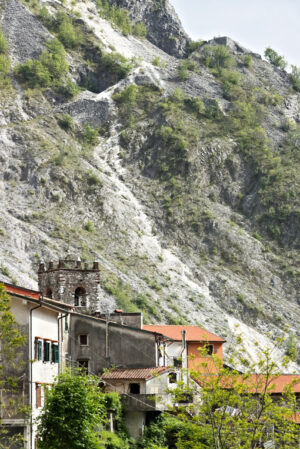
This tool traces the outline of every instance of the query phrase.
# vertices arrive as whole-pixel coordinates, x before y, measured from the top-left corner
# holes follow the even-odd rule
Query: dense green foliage
[[[64,449],[74,449],[87,447],[91,449],[98,449],[103,447],[98,430],[99,426],[105,425],[107,418],[105,404],[105,397],[98,387],[96,380],[89,376],[84,375],[73,375],[70,373],[64,373],[59,376],[54,387],[47,392],[46,402],[39,418],[39,423],[38,428],[40,439],[38,445],[39,449],[53,449],[53,447]]]
[[[9,75],[10,71],[10,60],[7,54],[8,52],[8,44],[5,38],[1,29],[0,27],[0,89],[6,87],[10,84],[10,79]]]
[[[23,386],[23,378],[22,373],[28,361],[22,357],[26,338],[21,331],[11,311],[11,301],[2,283],[0,285],[0,377],[0,386],[1,396],[0,400],[1,416],[4,419],[9,417],[13,418],[17,415],[26,418],[28,411],[23,402],[22,392]],[[23,440],[23,435],[16,434],[11,438],[7,432],[7,428],[0,426],[0,449],[6,449]]]
[[[300,92],[300,68],[294,65],[291,65],[292,69],[290,77],[293,87],[296,90],[294,91]]]
[[[59,87],[63,82],[68,71],[68,65],[64,48],[62,44],[56,39],[46,42],[45,46],[48,48],[43,51],[39,60],[28,60],[25,64],[20,64],[15,68],[15,73],[21,81],[25,82],[28,86],[32,88],[37,86],[42,87],[48,87],[53,86]]]
[[[287,64],[283,56],[281,56],[273,49],[269,47],[267,47],[264,53],[264,55],[269,62],[276,67],[283,69],[285,68]]]

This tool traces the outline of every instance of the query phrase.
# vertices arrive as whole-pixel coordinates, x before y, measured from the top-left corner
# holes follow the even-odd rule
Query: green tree
[[[191,428],[187,437],[184,432],[179,435],[179,442],[176,448],[195,448],[202,445],[211,449],[255,449],[260,448],[270,440],[276,448],[295,449],[299,441],[299,429],[293,419],[299,411],[295,395],[292,391],[293,383],[286,385],[280,398],[273,399],[274,386],[280,374],[279,366],[273,361],[273,352],[277,347],[264,349],[261,353],[258,363],[252,364],[241,357],[245,349],[239,338],[235,346],[235,352],[229,359],[229,365],[238,363],[243,373],[222,366],[221,360],[217,356],[211,355],[208,363],[208,354],[205,348],[200,350],[203,360],[196,371],[190,373],[190,375],[198,385],[198,404],[180,407],[173,410],[181,421]],[[187,395],[194,394],[194,387],[187,387],[184,383],[179,383],[177,390],[172,392],[176,403],[180,402]],[[282,359],[282,366],[286,368],[289,358]]]
[[[292,83],[294,89],[298,92],[300,91],[300,68],[294,65],[291,66],[292,70],[290,77],[290,79]]]
[[[269,62],[273,65],[279,68],[283,69],[285,68],[287,64],[283,56],[281,56],[273,49],[269,47],[267,47],[264,53],[264,55]]]
[[[18,325],[11,311],[11,302],[10,298],[6,292],[4,285],[0,283],[0,393],[0,406],[2,418],[23,418],[29,413],[24,405],[22,394],[23,380],[20,379],[20,375],[24,370],[24,346],[26,339]],[[7,428],[0,426],[0,449],[9,449],[22,441],[23,437],[19,434],[10,435]]]
[[[100,432],[107,421],[107,417],[105,405],[105,396],[101,391],[98,385],[99,380],[91,376],[80,373],[76,375],[66,372],[57,377],[57,381],[53,388],[47,391],[46,402],[39,418],[38,430],[40,437],[38,445],[38,449],[100,449],[105,447],[100,436]]]

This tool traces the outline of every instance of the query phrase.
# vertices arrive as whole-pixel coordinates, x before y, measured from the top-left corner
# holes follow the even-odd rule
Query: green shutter
[[[52,362],[55,363],[59,363],[59,348],[58,343],[52,343]]]
[[[38,360],[42,360],[42,341],[40,340],[38,340],[37,349],[37,358]]]
[[[44,362],[49,362],[50,360],[50,342],[46,341],[44,341]]]

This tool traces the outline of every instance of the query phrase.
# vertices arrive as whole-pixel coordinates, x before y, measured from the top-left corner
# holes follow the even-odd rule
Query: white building
[[[6,410],[1,418],[1,424],[8,430],[9,435],[22,434],[25,440],[24,449],[35,449],[36,429],[36,420],[43,405],[45,393],[45,389],[51,386],[59,372],[64,361],[68,335],[67,331],[68,316],[72,306],[50,299],[41,297],[39,292],[7,284],[4,284],[7,292],[11,298],[11,311],[26,338],[26,342],[21,349],[20,355],[16,356],[17,365],[14,369],[14,374],[18,379],[18,404],[30,407],[32,411],[31,415],[28,419],[15,408],[11,411]]]

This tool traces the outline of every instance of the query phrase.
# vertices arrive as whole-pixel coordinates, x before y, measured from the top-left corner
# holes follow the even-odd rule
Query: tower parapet
[[[86,262],[83,263],[78,257],[78,259],[68,256],[64,259],[60,259],[56,262],[49,261],[48,264],[41,262],[39,266],[38,275],[39,289],[43,296],[50,297],[74,306],[80,310],[87,312],[93,312],[100,311],[100,273],[99,262],[95,261],[90,263]]]

